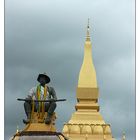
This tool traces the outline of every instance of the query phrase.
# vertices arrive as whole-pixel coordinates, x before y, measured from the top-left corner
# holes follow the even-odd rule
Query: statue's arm
[[[55,91],[53,87],[50,87],[51,93],[52,96],[54,100],[57,100],[57,96]]]
[[[36,87],[34,87],[29,90],[27,98],[30,99],[35,99],[36,89]]]

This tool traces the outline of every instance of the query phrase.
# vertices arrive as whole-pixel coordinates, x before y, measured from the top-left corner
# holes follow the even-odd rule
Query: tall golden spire
[[[77,103],[75,106],[76,111],[73,113],[71,119],[65,124],[63,129],[63,133],[71,139],[69,140],[89,140],[93,139],[104,140],[114,140],[112,137],[110,125],[105,123],[105,122],[99,111],[99,107],[98,102],[99,94],[96,77],[96,73],[92,58],[92,47],[90,39],[89,26],[89,20],[88,18],[87,31],[86,38],[84,48],[84,56],[83,63],[80,70],[78,84],[76,93]]]
[[[84,58],[82,66],[80,71],[78,83],[78,87],[88,87],[97,88],[96,72],[95,69],[92,58],[92,45],[90,40],[89,25],[89,18],[88,20],[87,31],[85,44],[84,49]]]

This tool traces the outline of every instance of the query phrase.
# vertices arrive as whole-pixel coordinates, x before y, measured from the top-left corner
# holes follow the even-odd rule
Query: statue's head
[[[49,83],[50,81],[50,80],[49,76],[45,73],[41,74],[39,74],[37,80],[39,82],[44,85],[45,84]]]

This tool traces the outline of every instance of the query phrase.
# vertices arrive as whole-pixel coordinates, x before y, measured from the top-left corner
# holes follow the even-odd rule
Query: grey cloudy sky
[[[59,103],[56,111],[58,115],[57,128],[61,130],[64,122],[66,122],[70,119],[72,111],[73,113],[76,102],[75,96],[79,73],[83,58],[87,19],[90,18],[90,31],[92,43],[93,60],[95,65],[97,76],[98,85],[100,90],[100,97],[99,102],[101,110],[100,111],[105,121],[111,125],[113,136],[118,140],[119,140],[124,130],[126,133],[127,140],[135,140],[135,5],[134,0],[63,0],[5,0],[5,140],[6,140],[15,133],[17,124],[21,130],[24,126],[21,121],[25,116],[23,108],[23,103],[15,101],[19,97],[23,98],[26,96],[29,89],[37,84],[36,79],[39,73],[46,71],[51,78],[51,83],[49,84],[55,88],[58,98],[66,98],[67,100],[66,104]]]

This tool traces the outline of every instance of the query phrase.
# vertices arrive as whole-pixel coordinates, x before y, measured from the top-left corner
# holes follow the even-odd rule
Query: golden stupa
[[[63,130],[63,134],[69,138],[69,140],[115,140],[112,135],[110,124],[106,124],[102,116],[99,111],[100,109],[99,104],[98,106],[99,90],[96,78],[96,73],[92,58],[92,45],[90,40],[89,27],[89,20],[88,22],[86,39],[84,49],[84,58],[82,66],[80,72],[79,76],[78,85],[76,93],[77,103],[75,106],[76,112],[73,113],[71,119],[67,122],[69,123],[64,124]]]

